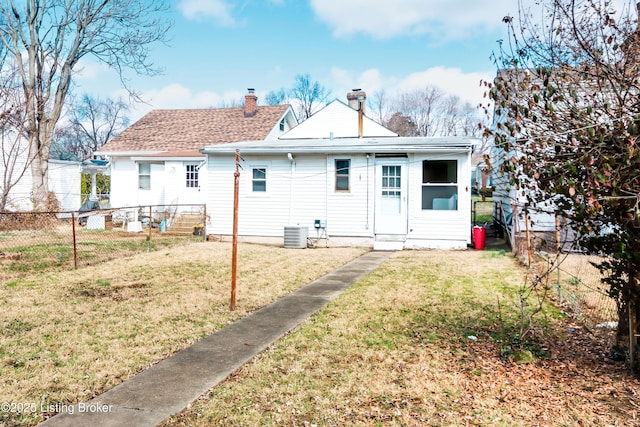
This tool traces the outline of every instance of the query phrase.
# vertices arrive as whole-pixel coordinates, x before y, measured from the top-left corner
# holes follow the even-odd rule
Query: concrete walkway
[[[78,404],[40,424],[44,426],[92,426],[96,427],[117,426],[156,426],[170,416],[181,411],[200,396],[221,382],[237,369],[323,307],[358,280],[375,269],[390,256],[391,252],[381,252],[373,251],[366,254],[291,294],[255,312],[151,367],[141,373],[88,402]]]

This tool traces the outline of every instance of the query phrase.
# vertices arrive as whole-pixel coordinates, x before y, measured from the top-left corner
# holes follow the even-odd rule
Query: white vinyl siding
[[[470,196],[470,154],[442,154],[437,157],[420,154],[410,156],[409,181],[409,203],[408,210],[409,222],[408,226],[409,232],[407,238],[409,248],[411,244],[410,240],[418,242],[458,242],[457,246],[461,247],[470,242],[471,207]],[[457,210],[443,210],[423,209],[423,160],[455,160],[457,164]]]
[[[309,237],[315,237],[314,220],[324,221],[329,239],[340,237],[374,238],[375,180],[375,157],[359,153],[350,155],[324,155],[316,154],[296,155],[292,164],[285,154],[273,155],[252,155],[244,154],[240,178],[238,215],[240,236],[282,237],[286,226],[306,226],[309,230]],[[407,201],[408,225],[407,244],[417,247],[432,247],[443,242],[457,248],[464,247],[470,242],[470,225],[471,221],[469,153],[447,155],[447,159],[457,161],[457,170],[458,211],[422,210],[422,160],[441,158],[443,154],[439,153],[435,156],[411,155],[407,159]],[[207,180],[216,184],[207,187],[207,210],[210,220],[208,231],[213,234],[231,235],[233,222],[234,163],[232,154],[208,155]],[[350,192],[335,192],[336,159],[350,159]],[[260,196],[252,192],[253,167],[267,165],[267,192]]]
[[[335,236],[373,236],[373,212],[375,195],[374,184],[374,159],[370,157],[368,168],[366,155],[359,154],[348,157],[343,155],[327,156],[326,164],[329,176],[326,189],[327,195],[327,234]],[[350,158],[350,192],[335,192],[335,186],[336,160]]]
[[[81,206],[80,169],[77,162],[53,160],[49,160],[49,190],[55,192],[57,198],[60,203],[60,207],[62,211],[67,211],[76,210]]]
[[[353,170],[358,169],[352,176],[352,191],[348,193],[335,193],[335,158],[321,155],[297,156],[294,167],[287,158],[261,156],[260,162],[244,154],[245,163],[240,174],[239,234],[243,235],[266,236],[282,236],[285,225],[308,226],[310,238],[315,235],[314,220],[320,220],[326,223],[328,233],[343,236],[372,236],[372,224],[373,192],[372,188],[373,168],[369,174],[371,185],[368,218],[366,209],[367,185],[366,161],[363,154],[358,160],[352,160]],[[207,209],[212,218],[210,232],[214,234],[230,234],[232,226],[233,186],[233,162],[230,156],[209,156],[208,180],[218,184],[208,188],[207,198],[208,204]],[[267,174],[267,192],[261,196],[253,192],[253,167],[263,166],[268,159]]]

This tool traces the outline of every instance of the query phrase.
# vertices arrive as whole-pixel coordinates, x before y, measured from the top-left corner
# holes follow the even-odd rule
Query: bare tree
[[[640,166],[640,151],[636,148],[640,135],[640,27],[636,2],[622,2],[616,11],[613,3],[587,0],[544,0],[536,4],[545,18],[543,24],[533,18],[532,12],[521,4],[519,18],[504,17],[510,31],[509,41],[501,49],[498,59],[499,69],[495,80],[487,84],[495,109],[496,125],[487,131],[493,138],[495,146],[492,166],[501,182],[499,192],[522,205],[525,213],[532,207],[544,206],[566,220],[579,251],[606,256],[597,266],[603,274],[609,295],[616,301],[619,317],[617,337],[620,346],[628,339],[633,342],[640,332],[640,301]],[[640,363],[637,351],[632,363]],[[633,352],[635,343],[627,348]]]
[[[487,118],[481,114],[481,110],[468,102],[464,102],[457,96],[450,94],[435,86],[426,86],[425,89],[401,93],[388,101],[384,98],[378,100],[378,113],[387,108],[383,106],[388,102],[393,108],[394,113],[388,118],[384,119],[381,123],[400,134],[404,136],[465,136],[478,137],[482,135]],[[388,113],[380,116],[385,118]]]
[[[85,94],[78,102],[72,102],[69,112],[69,122],[56,129],[52,151],[57,151],[60,157],[71,154],[76,160],[82,160],[88,158],[96,151],[112,138],[124,130],[130,124],[127,115],[130,106],[121,99],[114,99],[110,98],[102,99]]]
[[[379,91],[376,91],[373,95],[373,100],[369,102],[372,104],[372,111],[377,115],[377,119],[378,123],[383,124],[389,120],[390,120],[388,111],[389,103],[388,97],[386,91],[383,89]]]
[[[297,104],[297,108],[298,116],[304,120],[310,117],[317,109],[321,104],[325,103],[330,95],[330,92],[326,88],[316,81],[312,81],[309,74],[296,76],[294,85],[290,91],[290,96]]]
[[[266,104],[271,106],[275,105],[279,105],[287,103],[288,99],[285,89],[282,88],[276,91],[271,91],[266,95],[265,100]]]
[[[158,72],[149,60],[148,51],[150,44],[164,40],[170,25],[160,12],[168,9],[164,1],[130,0],[126,1],[108,0],[29,0],[23,1],[9,0],[0,4],[0,43],[12,58],[22,87],[22,103],[26,117],[25,129],[33,159],[31,165],[33,183],[32,194],[35,209],[40,210],[46,208],[48,190],[48,161],[55,128],[62,114],[64,105],[73,79],[73,73],[81,59],[89,57],[106,64],[118,72],[122,83],[135,97],[135,92],[128,87],[125,71],[129,70],[143,74],[153,74]]]
[[[16,76],[17,70],[5,65],[4,61],[0,60],[0,109],[0,211],[5,211],[11,203],[14,191],[28,173],[31,161],[28,141],[24,134],[24,127],[25,117],[21,108],[20,95],[21,91]]]
[[[426,86],[423,90],[401,93],[394,103],[394,109],[406,116],[411,118],[417,127],[420,136],[434,136],[439,134],[439,122],[441,105],[442,99],[447,95],[440,88],[433,86]]]
[[[462,130],[461,128],[462,118],[462,104],[459,97],[454,95],[448,95],[443,97],[441,102],[440,113],[441,133],[450,136],[455,136],[460,134]]]

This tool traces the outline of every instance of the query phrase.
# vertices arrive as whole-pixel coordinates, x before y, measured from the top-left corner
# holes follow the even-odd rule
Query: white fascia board
[[[154,155],[165,152],[166,150],[160,151],[156,150],[154,151],[134,151],[108,152],[104,152],[98,151],[94,152],[94,155],[97,155],[109,157],[131,157],[136,156],[138,157],[143,156]]]
[[[204,160],[206,156],[135,156],[130,159],[134,161],[147,162],[175,161],[199,162]]]
[[[393,137],[389,138],[374,138],[324,139],[264,141],[251,141],[203,147],[200,151],[206,154],[231,154],[238,150],[242,153],[251,154],[296,153],[304,154],[379,153],[438,152],[469,152],[475,143],[475,139],[469,138],[460,139],[442,138],[406,138]]]

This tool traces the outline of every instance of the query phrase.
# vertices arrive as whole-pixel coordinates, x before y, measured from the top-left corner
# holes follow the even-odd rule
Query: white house
[[[205,203],[206,174],[201,173],[206,160],[205,155],[199,151],[202,147],[252,139],[274,139],[298,124],[290,105],[257,106],[257,97],[250,88],[243,107],[224,108],[159,110],[153,110],[106,144],[95,155],[106,157],[110,162],[111,185],[110,202],[111,207],[175,204],[201,204]]]
[[[49,190],[54,192],[59,203],[61,211],[75,211],[79,209],[81,204],[81,166],[80,162],[72,161],[68,161],[49,159]]]
[[[0,140],[1,146],[0,155],[1,159],[0,166],[0,186],[6,186],[9,190],[5,210],[10,211],[29,211],[33,210],[31,168],[28,155],[28,143],[26,139],[18,136],[15,132],[8,130],[0,133]],[[49,191],[54,192],[62,211],[73,211],[79,209],[81,202],[81,171],[80,162],[49,159],[48,164],[48,183]]]
[[[510,181],[509,173],[502,173],[503,165],[510,162],[512,158],[518,159],[525,155],[521,150],[515,148],[508,152],[496,145],[494,140],[490,147],[490,159],[491,169],[488,174],[494,189],[492,196],[493,206],[493,221],[495,226],[516,253],[523,253],[527,245],[527,236],[537,236],[538,243],[534,246],[539,246],[544,241],[548,244],[556,240],[556,222],[555,207],[552,194],[545,202],[536,202],[532,201],[530,189],[518,187],[516,183]],[[496,131],[506,120],[506,112],[497,107],[494,112],[492,127]],[[530,72],[521,71],[500,70],[497,76],[513,74],[514,78],[519,75],[525,79],[535,78]],[[518,103],[523,105],[527,105],[526,93],[520,93]],[[532,120],[524,118],[523,123],[528,127],[533,125],[539,127]],[[538,128],[539,133],[545,131]],[[522,180],[526,176],[522,174]]]
[[[470,242],[471,206],[471,179],[470,158],[475,140],[468,138],[430,138],[400,137],[365,116],[361,104],[355,110],[337,100],[276,140],[250,141],[208,146],[201,150],[207,157],[207,181],[216,183],[207,189],[208,234],[231,236],[233,224],[235,154],[238,149],[241,157],[239,172],[238,234],[242,239],[281,242],[288,230],[297,229],[312,239],[320,237],[330,245],[360,244],[372,246],[377,249],[428,248],[466,248]]]

